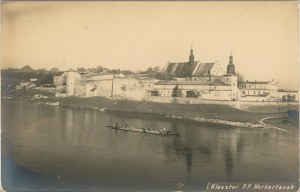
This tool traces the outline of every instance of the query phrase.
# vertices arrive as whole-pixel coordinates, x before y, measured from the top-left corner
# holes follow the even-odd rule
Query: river
[[[297,182],[299,178],[299,151],[298,134],[285,133],[274,130],[251,129],[183,120],[168,119],[155,115],[131,113],[109,112],[63,108],[30,102],[7,100],[2,100],[1,165],[2,185],[8,190],[38,191],[45,190],[72,189],[105,191],[126,190],[204,190],[208,182],[219,181],[288,181]],[[165,136],[120,131],[116,132],[104,126],[117,123],[135,127],[146,127],[152,129],[166,128],[180,133],[180,137],[176,136]]]

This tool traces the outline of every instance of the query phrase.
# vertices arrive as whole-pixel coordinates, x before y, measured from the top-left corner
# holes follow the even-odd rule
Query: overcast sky
[[[204,62],[218,61],[225,71],[232,50],[237,71],[243,74],[248,80],[267,80],[276,79],[281,87],[297,89],[299,72],[298,59],[298,17],[296,2],[222,2],[216,1],[214,2],[18,2],[2,3],[2,68],[12,67],[20,68],[27,64],[36,69],[57,67],[61,70],[80,67],[90,68],[100,65],[104,67],[137,70],[144,70],[150,67],[158,66],[163,67],[169,62],[187,62],[191,45],[193,45],[195,59]]]

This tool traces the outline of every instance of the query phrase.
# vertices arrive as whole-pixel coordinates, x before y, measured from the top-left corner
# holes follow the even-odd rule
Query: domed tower
[[[233,63],[233,58],[232,53],[229,58],[229,64],[227,66],[227,74],[235,74],[235,65]]]

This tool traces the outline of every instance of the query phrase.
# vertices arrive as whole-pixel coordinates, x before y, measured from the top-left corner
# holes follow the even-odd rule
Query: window
[[[245,94],[245,91],[243,91],[243,94]]]

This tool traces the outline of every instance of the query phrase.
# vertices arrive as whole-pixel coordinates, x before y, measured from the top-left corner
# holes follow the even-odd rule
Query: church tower
[[[193,50],[191,46],[191,49],[189,59],[189,63],[190,65],[194,64],[194,59]]]
[[[232,53],[229,58],[229,64],[227,66],[227,74],[235,74],[235,67],[233,63],[233,58]]]

